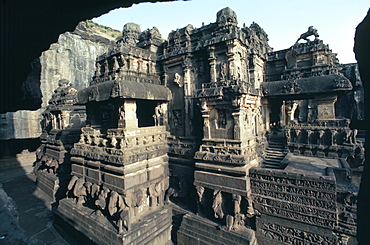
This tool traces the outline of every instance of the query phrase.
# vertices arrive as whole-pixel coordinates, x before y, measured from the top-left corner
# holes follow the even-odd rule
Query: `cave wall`
[[[367,15],[362,22],[358,25],[356,29],[354,50],[358,64],[360,74],[364,89],[364,102],[365,106],[368,106],[370,101],[369,97],[370,91],[370,47],[369,45],[370,41],[370,8]],[[364,171],[362,177],[358,199],[357,210],[358,223],[357,232],[358,244],[368,244],[368,239],[370,232],[370,211],[369,207],[370,199],[370,165],[369,167],[370,151],[367,143],[365,146],[365,156]],[[366,142],[370,142],[370,124],[366,122]],[[369,120],[369,115],[365,115],[365,120]]]
[[[34,60],[32,64],[33,69],[28,76],[26,81],[22,84],[22,89],[25,96],[23,98],[30,104],[39,104],[42,108],[35,110],[21,110],[0,114],[0,140],[17,139],[36,138],[40,136],[41,132],[41,125],[42,113],[45,109],[55,90],[58,86],[59,79],[67,79],[78,89],[87,88],[94,74],[96,57],[106,52],[108,45],[115,41],[115,37],[103,37],[94,29],[90,27],[84,21],[79,23],[74,32],[66,32],[60,35],[57,43],[51,44],[49,49],[43,52],[40,57]]]
[[[42,52],[48,49],[50,44],[56,42],[60,34],[66,31],[73,31],[76,26],[80,21],[97,17],[113,9],[121,7],[129,7],[133,4],[144,2],[163,2],[169,0],[148,0],[144,1],[140,0],[109,0],[105,1],[95,0],[81,0],[77,1],[71,0],[57,1],[35,0],[31,1],[13,0],[0,1],[0,43],[0,113],[25,109],[30,109],[34,110],[38,109],[37,105],[30,103],[23,99],[22,88],[22,83],[26,80],[27,76],[31,71],[31,62],[36,58],[40,56]]]

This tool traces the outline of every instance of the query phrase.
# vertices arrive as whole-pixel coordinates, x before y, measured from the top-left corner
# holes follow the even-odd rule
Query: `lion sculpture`
[[[301,36],[297,39],[296,44],[301,40],[310,41],[308,38],[308,37],[313,35],[314,37],[315,35],[315,40],[317,40],[319,36],[317,29],[313,28],[313,26],[310,26],[308,29],[308,31],[300,35]]]

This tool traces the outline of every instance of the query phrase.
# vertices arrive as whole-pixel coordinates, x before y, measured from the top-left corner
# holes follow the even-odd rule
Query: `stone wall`
[[[49,49],[42,53],[39,59],[35,59],[32,66],[33,70],[22,86],[24,98],[29,103],[41,103],[41,108],[34,111],[25,110],[0,114],[0,140],[15,139],[38,138],[41,133],[41,115],[51,98],[54,91],[58,86],[59,79],[68,79],[78,90],[88,87],[89,83],[94,75],[96,57],[107,51],[108,44],[112,43],[117,35],[118,31],[110,30],[110,35],[103,37],[101,30],[105,28],[93,23],[84,21],[79,23],[74,32],[66,32],[60,35],[57,43],[51,44]]]

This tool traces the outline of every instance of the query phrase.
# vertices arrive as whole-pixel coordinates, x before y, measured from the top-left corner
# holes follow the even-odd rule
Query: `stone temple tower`
[[[177,243],[182,244],[194,242],[198,237],[211,236],[218,232],[207,221],[213,221],[222,228],[222,241],[231,240],[237,243],[256,242],[251,231],[247,227],[253,226],[251,219],[255,214],[252,203],[248,172],[250,168],[257,166],[261,159],[260,154],[266,141],[263,133],[266,129],[262,112],[261,92],[260,87],[263,80],[266,55],[271,49],[267,42],[267,35],[255,22],[249,27],[238,28],[237,15],[229,7],[218,11],[216,22],[197,29],[190,25],[172,32],[159,58],[163,66],[164,77],[167,85],[175,96],[169,105],[171,136],[170,141],[170,171],[176,196],[189,197],[194,201],[194,210],[199,216],[184,216],[183,222],[178,232]],[[228,231],[235,230],[244,234],[240,236]],[[195,186],[195,192],[188,191],[189,186]],[[188,197],[182,202],[189,207]],[[191,138],[197,143],[192,143]]]
[[[155,68],[156,53],[151,51],[157,47],[160,34],[156,28],[141,32],[139,26],[133,23],[129,23],[124,26],[123,36],[110,51],[97,59],[96,64],[96,73],[90,86],[78,94],[78,102],[86,104],[87,112],[87,126],[82,128],[79,142],[75,144],[71,151],[72,171],[72,178],[68,186],[67,198],[60,202],[57,214],[64,222],[70,222],[72,215],[74,228],[89,236],[89,239],[97,243],[122,244],[166,244],[170,239],[171,211],[164,202],[164,194],[168,186],[168,170],[166,117],[167,109],[167,103],[171,98],[170,91],[161,84]]]

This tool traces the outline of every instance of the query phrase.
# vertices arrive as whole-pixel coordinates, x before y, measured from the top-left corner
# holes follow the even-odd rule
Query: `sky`
[[[370,0],[254,0],[193,0],[191,1],[180,1],[160,3],[141,3],[128,8],[115,9],[104,15],[93,19],[93,21],[117,30],[122,30],[124,24],[130,22],[138,23],[143,31],[156,25],[163,37],[167,39],[169,33],[173,30],[184,27],[188,24],[192,24],[196,28],[202,27],[202,21],[206,25],[216,21],[216,13],[224,7],[229,7],[237,13],[238,26],[242,27],[244,22],[248,27],[253,22],[258,23],[268,35],[270,46],[276,51],[291,47],[301,34],[307,31],[308,27],[312,25],[317,29],[321,39],[336,54],[337,52],[340,63],[352,63],[356,62],[353,51],[355,28],[365,17],[370,6]]]

